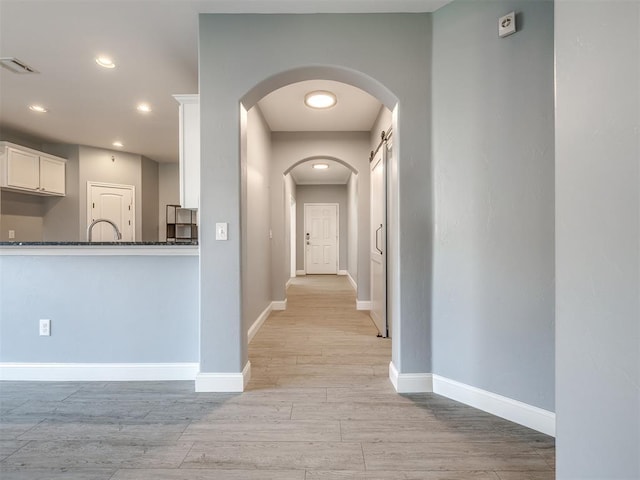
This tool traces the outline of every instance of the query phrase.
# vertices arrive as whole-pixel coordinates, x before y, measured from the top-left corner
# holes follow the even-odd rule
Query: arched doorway
[[[242,279],[242,315],[251,340],[271,310],[287,309],[286,289],[292,272],[348,275],[357,289],[356,305],[362,306],[361,310],[373,310],[372,305],[386,302],[386,274],[372,268],[371,251],[370,212],[384,207],[387,201],[370,196],[371,150],[379,150],[380,132],[376,130],[382,124],[387,131],[391,128],[392,112],[376,98],[372,117],[366,122],[370,132],[345,132],[335,128],[329,131],[303,131],[299,126],[309,120],[302,111],[288,132],[282,125],[285,121],[274,112],[270,98],[280,95],[279,111],[286,109],[288,101],[281,92],[293,91],[296,98],[300,86],[325,82],[326,88],[346,88],[337,108],[348,102],[346,85],[333,81],[325,81],[326,77],[337,78],[338,74],[329,66],[321,79],[297,82],[280,87],[270,79],[265,82],[278,88],[252,105],[242,103],[241,157]],[[321,248],[314,246],[314,237],[304,239],[299,231],[296,244],[291,228],[292,220],[291,206],[297,190],[301,196],[310,194],[315,203],[298,205],[297,221],[300,229],[308,211],[333,210],[334,222],[344,234],[328,236]],[[313,185],[300,184],[297,178],[293,182],[291,174],[301,175],[311,171],[310,166],[305,170],[303,165],[321,161],[327,166],[333,164],[332,171],[343,168],[355,177],[339,181],[342,185],[321,185],[316,175],[308,179]],[[349,250],[347,246],[347,214],[363,227],[353,246],[349,237]],[[276,76],[283,82],[291,82],[308,74],[306,68]],[[343,187],[345,200],[354,190],[355,206],[347,213],[347,204],[336,190]],[[314,263],[317,251],[333,251],[332,261],[324,257],[322,265]],[[387,337],[386,323],[381,331],[378,317],[372,314],[379,336]],[[298,250],[298,265],[296,271],[291,265],[291,252],[294,248]],[[266,280],[266,259],[270,256],[271,281]],[[357,274],[348,272],[347,262],[358,264]],[[264,242],[266,228],[264,224],[266,218],[270,219],[268,230],[269,244]],[[372,291],[372,281],[382,278],[375,283],[383,288]],[[313,109],[306,109],[306,114],[318,119]],[[336,245],[325,245],[331,238],[336,239]],[[361,95],[371,96],[356,88],[350,87]],[[376,239],[382,235],[380,226],[375,235]],[[320,70],[314,67],[313,74],[320,74]],[[386,189],[376,193],[386,195]],[[347,257],[348,250],[355,258]],[[269,202],[265,201],[268,189]]]
[[[283,173],[283,180],[286,186],[285,197],[291,199],[290,205],[294,207],[285,218],[285,236],[290,237],[289,248],[291,255],[291,278],[313,272],[306,269],[308,257],[311,253],[304,237],[309,230],[305,228],[305,199],[305,193],[315,192],[313,201],[338,203],[338,253],[335,263],[335,273],[348,276],[352,284],[357,290],[358,286],[354,278],[357,278],[358,254],[358,169],[348,161],[331,155],[313,155],[302,158],[286,168]],[[319,164],[321,171],[315,169]]]

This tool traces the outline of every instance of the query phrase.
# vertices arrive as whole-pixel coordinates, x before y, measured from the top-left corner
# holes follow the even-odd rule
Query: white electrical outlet
[[[9,230],[8,233],[8,238],[11,239],[15,239],[15,230]]]
[[[51,320],[47,319],[40,319],[39,327],[40,329],[40,336],[50,336],[51,334]]]
[[[216,240],[227,240],[228,238],[228,223],[216,223]]]

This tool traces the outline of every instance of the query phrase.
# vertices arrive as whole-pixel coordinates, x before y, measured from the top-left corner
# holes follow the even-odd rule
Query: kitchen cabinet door
[[[44,156],[40,156],[40,190],[44,193],[59,195],[65,195],[65,171],[66,165],[64,161],[55,158]]]
[[[7,148],[7,187],[11,187],[21,189],[38,190],[40,186],[39,174],[40,170],[40,164],[39,155],[11,148]]]

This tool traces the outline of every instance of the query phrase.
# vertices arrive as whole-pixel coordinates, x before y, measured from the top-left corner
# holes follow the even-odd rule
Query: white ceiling
[[[382,105],[376,98],[361,90],[350,85],[334,81],[320,80],[311,80],[290,85],[274,91],[262,99],[258,104],[264,116],[272,131],[298,131],[370,131],[376,119]],[[334,107],[324,110],[313,109],[306,106],[304,100],[306,94],[318,90],[327,90],[335,94],[337,98],[337,103]]]
[[[197,47],[198,13],[426,12],[435,10],[451,0],[135,0],[128,1],[100,0],[0,0],[0,57],[16,57],[40,72],[32,75],[18,75],[0,67],[0,128],[27,134],[50,141],[112,148],[112,141],[119,140],[125,144],[123,150],[143,155],[160,162],[176,162],[178,153],[178,130],[177,105],[171,94],[198,92]],[[342,106],[359,105],[351,95],[339,93],[339,105],[332,110],[343,113],[344,125],[333,122],[321,125],[294,115],[277,113],[301,108],[291,96],[301,94],[295,85],[288,91],[274,93],[277,100],[265,99],[261,105],[274,130],[297,131],[303,126],[309,130],[367,129],[361,126],[372,120],[342,112]],[[118,66],[108,71],[97,66],[94,60],[98,54],[109,54]],[[154,111],[144,115],[135,110],[136,103],[147,101]],[[50,110],[45,114],[37,114],[27,109],[31,103],[40,103]],[[361,108],[369,113],[374,106],[363,98],[367,107]]]

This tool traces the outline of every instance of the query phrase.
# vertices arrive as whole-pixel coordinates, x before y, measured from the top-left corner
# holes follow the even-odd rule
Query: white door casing
[[[371,306],[370,314],[382,338],[388,336],[387,324],[386,245],[386,161],[386,145],[382,145],[378,152],[371,162],[370,191],[371,198],[370,205],[371,219],[370,226],[371,232],[370,243]]]
[[[297,229],[296,222],[296,200],[292,195],[290,198],[290,277],[296,277],[296,233]]]
[[[304,238],[305,248],[305,274],[338,274],[338,240],[339,236],[338,225],[338,219],[339,211],[338,204],[304,204],[304,218],[305,234]]]
[[[116,224],[122,235],[121,241],[126,242],[135,241],[135,187],[130,185],[107,184],[94,182],[87,182],[87,226],[97,219],[105,219],[110,220]],[[92,241],[99,242],[114,242],[114,228],[104,221],[95,225],[92,230]]]

